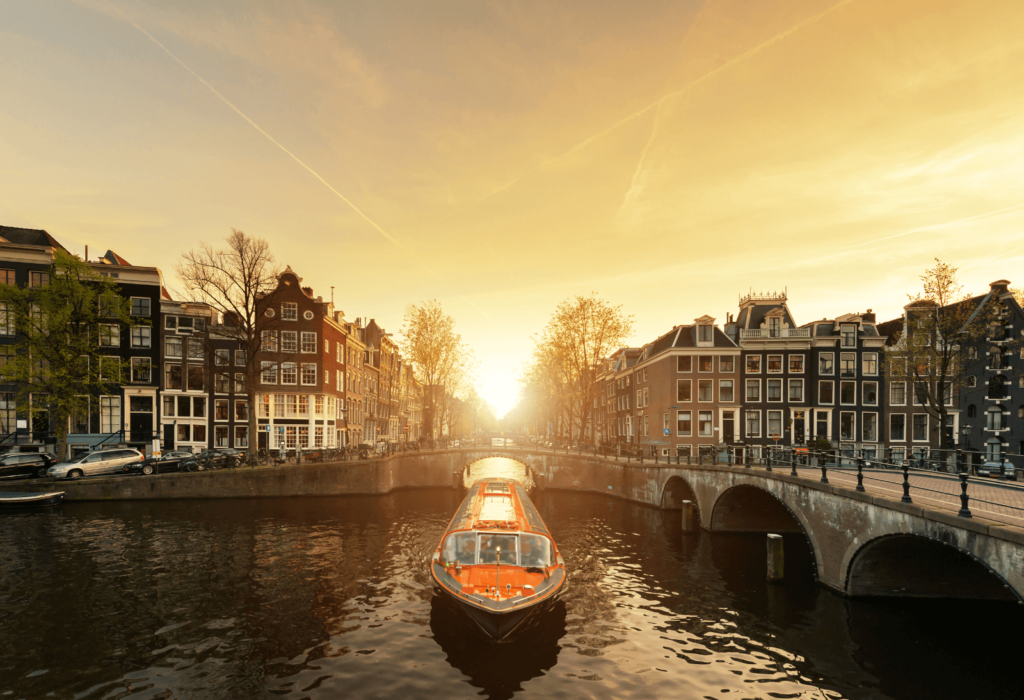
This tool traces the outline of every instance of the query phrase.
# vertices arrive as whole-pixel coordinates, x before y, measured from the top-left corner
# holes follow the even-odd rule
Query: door
[[[175,426],[172,424],[165,424],[163,427],[163,445],[164,451],[170,451],[174,449],[175,443]]]
[[[806,432],[805,431],[806,423],[804,411],[795,411],[794,415],[792,437],[793,435],[793,444],[804,444]]]

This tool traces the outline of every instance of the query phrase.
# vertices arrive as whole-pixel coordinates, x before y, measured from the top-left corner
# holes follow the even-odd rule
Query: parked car
[[[168,451],[157,457],[150,457],[140,462],[126,464],[123,468],[123,473],[150,475],[156,473],[175,471],[188,471],[182,465],[194,456],[191,452],[181,451]]]
[[[192,469],[191,462],[195,463],[199,470],[215,468],[226,468],[237,467],[244,463],[245,453],[239,450],[232,448],[211,448],[193,456],[193,458],[184,462],[186,468]]]
[[[122,472],[125,465],[143,461],[144,457],[138,450],[130,448],[118,448],[85,453],[71,460],[53,465],[47,469],[47,475],[52,478],[80,478],[78,477]]]
[[[47,470],[54,462],[50,455],[43,453],[8,453],[0,457],[0,479],[43,477],[47,476]]]
[[[1004,474],[1007,479],[1011,479],[1015,478],[1015,470],[1014,466],[1010,460],[1003,460],[1002,462],[996,461],[988,461],[977,467],[977,474],[980,476],[990,476],[999,477],[1001,473],[1001,467],[1005,468]]]

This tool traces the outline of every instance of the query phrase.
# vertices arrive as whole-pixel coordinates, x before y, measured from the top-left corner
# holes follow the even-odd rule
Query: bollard
[[[968,475],[966,471],[962,471],[959,476],[961,481],[961,490],[962,492],[960,496],[961,502],[961,508],[958,514],[960,517],[971,518],[972,516],[971,512],[968,507],[969,498],[967,494]]]
[[[791,476],[798,476],[797,463],[799,456],[794,450],[791,454]]]
[[[903,487],[903,495],[900,502],[913,503],[909,492],[910,488],[909,479],[909,460],[904,462],[903,469],[904,476]]]
[[[692,463],[691,461],[692,451],[688,450],[687,453],[687,464],[689,467]]]
[[[857,458],[857,484],[856,491],[862,492],[866,491],[863,485],[863,470],[864,462],[863,458]]]
[[[751,447],[745,448],[744,459],[745,465],[744,463],[745,468],[751,468]]]
[[[781,535],[775,534],[768,534],[767,539],[767,578],[770,583],[781,583],[784,579],[784,554],[783,539]]]
[[[771,459],[771,450],[767,450],[765,458],[765,470],[769,472],[773,471],[772,470]]]
[[[823,452],[821,456],[821,466],[822,476],[820,480],[821,483],[829,483],[827,476],[827,469],[826,462]]]
[[[696,505],[690,501],[686,500],[682,502],[682,531],[685,533],[693,533],[699,531],[699,524]]]

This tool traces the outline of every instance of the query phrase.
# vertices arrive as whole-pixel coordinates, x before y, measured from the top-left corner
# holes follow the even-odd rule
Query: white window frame
[[[698,413],[698,437],[714,437],[714,411],[708,410],[700,410]],[[707,433],[702,430],[706,415],[708,428]]]
[[[763,400],[763,396],[761,390],[761,379],[756,379],[746,378],[744,381],[744,402],[755,403],[761,403]],[[756,398],[749,398],[748,386],[754,386],[755,384],[757,388],[757,394]]]
[[[861,415],[861,441],[871,443],[878,442],[878,435],[879,431],[878,420],[878,412],[863,412]],[[874,427],[874,431],[872,436],[868,437],[865,433],[871,421],[873,421]]]
[[[301,354],[315,354],[317,351],[317,332],[303,331],[300,334],[299,345]]]
[[[760,438],[762,429],[761,414],[761,410],[757,409],[745,409],[743,418],[744,422],[743,428],[744,436],[748,438]],[[757,420],[756,426],[758,430],[755,432],[750,432],[750,421],[749,419],[751,415],[756,416]]]
[[[787,355],[787,363],[788,373],[793,374],[804,374],[806,367],[806,356],[802,353],[792,353]],[[798,368],[794,369],[793,364],[794,360],[798,361]]]
[[[677,381],[676,402],[682,402],[691,403],[693,402],[692,381],[691,379],[678,379]],[[689,398],[680,398],[680,387],[685,384],[688,388],[688,392]]]
[[[299,370],[300,374],[300,381],[302,386],[313,386],[317,385],[317,368],[316,363],[302,363]]]
[[[136,348],[152,348],[152,327],[145,325],[139,325],[131,328],[131,347]]]
[[[719,401],[722,403],[735,403],[735,380],[731,379],[719,379]],[[725,398],[726,394],[723,390],[727,389],[731,395],[731,398]],[[725,387],[727,383],[729,386]]]
[[[839,403],[840,406],[853,406],[857,405],[857,380],[840,380]],[[844,386],[848,386],[852,384],[852,393],[851,391],[852,401],[843,401],[843,390]]]
[[[926,413],[911,413],[910,428],[910,438],[912,443],[928,443],[930,440],[929,436],[930,434],[930,424],[929,415]],[[914,419],[918,416],[923,416],[924,420],[924,438],[920,440],[914,437]]]
[[[790,378],[787,383],[786,392],[787,401],[799,403],[803,403],[805,395],[805,384],[803,378]],[[794,386],[799,386],[799,398],[792,398],[792,390]]]
[[[888,441],[904,443],[908,441],[908,424],[906,419],[907,413],[889,413],[888,437]],[[893,437],[893,422],[896,417],[901,417],[903,421],[903,434],[902,438]]]
[[[298,331],[281,331],[280,336],[280,347],[282,353],[297,353],[299,350],[299,342]]]
[[[879,361],[877,352],[863,352],[861,356],[861,372],[863,376],[878,376],[878,365]],[[868,371],[868,365],[869,361],[873,364],[874,370],[872,371]]]
[[[780,403],[784,402],[785,391],[785,383],[782,377],[774,377],[766,380],[765,403]],[[777,383],[779,390],[777,399],[771,399],[771,389],[773,383]]]
[[[276,362],[261,361],[261,383],[265,384],[278,385],[278,366]]]
[[[862,398],[862,404],[865,406],[878,406],[878,400],[879,390],[877,381],[864,381],[861,388]],[[868,386],[874,386],[875,399],[873,402],[869,402],[868,397]]]
[[[817,390],[817,399],[816,403],[826,406],[836,406],[836,401],[834,380],[819,380]],[[829,402],[822,400],[821,387],[826,384],[830,385],[831,389],[831,394],[832,400]]]
[[[719,355],[719,372],[725,374],[731,374],[735,373],[736,363],[735,361],[736,357],[735,355]],[[725,363],[726,361],[730,362],[732,366],[731,368],[726,368]]]
[[[698,382],[698,397],[697,399],[698,403],[714,403],[714,379],[700,379]],[[710,398],[705,399],[701,397],[703,387],[710,387]]]
[[[298,304],[295,302],[283,302],[281,305],[281,319],[285,321],[298,321]]]
[[[762,358],[762,355],[759,354],[755,355],[746,355],[744,362],[744,374],[761,374],[762,372],[763,366],[761,362]],[[753,370],[750,369],[750,364],[752,360],[755,361],[757,368]]]
[[[147,297],[139,297],[133,296],[129,298],[130,300],[130,306],[129,315],[133,317],[150,317],[152,314],[152,300]],[[146,313],[135,313],[135,301],[145,302],[147,307]]]
[[[785,357],[783,354],[775,353],[766,355],[765,374],[783,374],[785,370]],[[779,370],[772,370],[770,366],[773,358],[778,358],[778,362]]]
[[[836,368],[835,352],[821,352],[818,356],[818,374],[821,376],[835,376]],[[831,367],[829,371],[825,371],[823,368],[822,363],[826,359],[830,360]]]
[[[281,385],[292,386],[298,386],[298,367],[297,363],[291,362],[287,362],[280,365],[280,381]],[[286,377],[291,376],[293,377],[293,381],[287,381]]]

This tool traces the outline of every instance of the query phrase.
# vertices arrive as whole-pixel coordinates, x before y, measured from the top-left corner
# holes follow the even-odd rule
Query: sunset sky
[[[925,0],[731,0],[498,2],[169,2],[0,0],[0,224],[46,229],[73,252],[114,250],[135,264],[161,267],[172,290],[181,288],[172,271],[183,250],[225,237],[233,227],[269,240],[281,265],[289,264],[317,294],[334,295],[347,317],[368,316],[397,333],[409,304],[437,297],[481,360],[480,391],[502,414],[514,403],[518,370],[558,301],[595,292],[635,315],[635,345],[708,313],[722,323],[741,293],[787,289],[797,323],[873,308],[883,321],[896,316],[935,256],[958,267],[966,290],[979,292],[1000,277],[1024,287],[1024,2]]]

